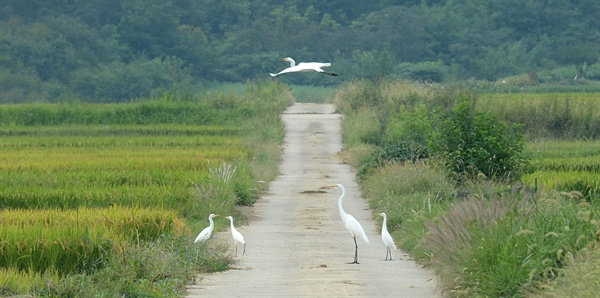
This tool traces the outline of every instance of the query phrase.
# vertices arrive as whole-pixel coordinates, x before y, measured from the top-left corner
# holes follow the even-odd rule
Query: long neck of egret
[[[387,217],[385,213],[383,216],[382,232],[383,231],[387,232]]]
[[[294,59],[290,58],[288,60],[290,63],[290,67],[294,67],[296,64]]]
[[[345,220],[345,216],[346,214],[343,208],[342,203],[343,199],[345,195],[345,188],[341,185],[338,186],[341,188],[342,192],[341,196],[339,197],[338,204],[340,214],[343,220]]]

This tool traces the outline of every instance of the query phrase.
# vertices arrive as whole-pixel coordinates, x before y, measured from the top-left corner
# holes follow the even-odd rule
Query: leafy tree
[[[577,73],[574,79],[584,79],[587,77],[587,73],[592,64],[599,62],[600,57],[600,44],[580,43],[570,45],[566,45],[558,49],[559,61],[566,65],[573,65],[575,68]]]
[[[488,112],[475,112],[470,99],[465,97],[448,116],[438,110],[434,132],[429,142],[428,147],[433,155],[437,157],[443,166],[460,182],[464,177],[473,178],[481,173],[490,178],[515,180],[520,178],[525,169],[526,161],[523,155],[525,140],[524,135],[519,125],[509,125],[499,120]]]
[[[566,65],[575,65],[578,78],[596,78],[592,71],[598,62],[600,35],[600,2],[592,0],[560,0],[546,1],[524,0],[447,0],[369,0],[267,0],[261,1],[239,0],[106,0],[98,1],[74,0],[0,1],[0,66],[3,72],[15,77],[1,79],[0,92],[12,98],[2,101],[51,100],[91,90],[94,97],[111,92],[97,92],[102,88],[81,87],[94,82],[107,82],[107,73],[116,73],[116,69],[137,69],[141,60],[155,61],[176,58],[181,72],[188,72],[194,82],[221,81],[239,82],[257,78],[269,78],[267,73],[286,67],[278,58],[290,56],[300,61],[328,61],[333,63],[331,70],[340,73],[339,77],[299,74],[282,77],[286,82],[294,84],[335,85],[341,81],[359,78],[392,77],[437,81],[471,78],[494,81],[502,77],[543,71]],[[160,80],[146,79],[138,81],[159,85],[138,87],[141,95],[164,87]],[[87,83],[80,80],[82,75],[88,79]]]

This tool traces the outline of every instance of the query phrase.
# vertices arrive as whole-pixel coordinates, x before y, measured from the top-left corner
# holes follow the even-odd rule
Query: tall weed
[[[429,232],[422,242],[423,248],[431,254],[431,261],[440,272],[446,287],[452,290],[453,295],[459,297],[486,296],[522,296],[528,291],[558,276],[558,272],[564,267],[566,259],[570,258],[589,243],[598,240],[599,227],[596,219],[599,215],[589,203],[573,204],[571,200],[578,200],[577,193],[568,193],[545,196],[532,192],[526,188],[515,187],[511,190],[500,194],[477,195],[456,203],[448,215],[440,215],[432,222],[428,223]]]

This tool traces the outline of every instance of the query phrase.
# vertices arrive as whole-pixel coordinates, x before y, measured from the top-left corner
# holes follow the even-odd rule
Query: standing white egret
[[[300,62],[297,66],[293,58],[288,57],[280,59],[285,61],[290,62],[290,67],[283,70],[278,73],[274,74],[275,73],[269,73],[273,77],[282,74],[294,72],[315,72],[325,74],[332,76],[338,76],[338,74],[330,72],[325,72],[321,67],[327,67],[331,66],[331,63],[309,62]]]
[[[381,232],[382,241],[383,241],[386,247],[386,261],[390,260],[390,261],[394,260],[392,259],[391,248],[397,250],[396,246],[393,240],[393,239],[387,229],[387,218],[386,213],[380,213],[379,215],[383,217],[383,220]],[[389,255],[389,260],[388,257],[388,253]]]
[[[324,188],[340,188],[342,191],[342,193],[338,200],[338,205],[341,218],[347,230],[349,231],[353,238],[355,243],[355,252],[354,261],[350,264],[358,264],[357,253],[358,247],[356,239],[356,236],[359,236],[368,245],[369,241],[360,223],[351,215],[346,213],[343,208],[342,202],[345,195],[345,190],[344,186],[340,184],[330,185]]]
[[[233,223],[233,217],[231,216],[227,216],[227,217],[230,221],[230,225],[231,231],[235,246],[236,246],[236,257],[237,255],[237,248],[238,244],[244,245],[243,246],[243,256],[245,253],[245,241],[241,233],[236,230]]]
[[[214,226],[213,218],[219,215],[211,214],[210,214],[208,218],[210,225],[204,229],[199,233],[194,242],[195,243],[204,242],[208,240],[211,236]]]

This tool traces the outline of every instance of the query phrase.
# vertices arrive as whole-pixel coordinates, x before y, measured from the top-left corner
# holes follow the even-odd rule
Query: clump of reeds
[[[440,258],[452,260],[459,262],[465,252],[471,250],[471,235],[468,229],[473,225],[478,225],[482,227],[494,224],[508,213],[514,206],[514,201],[508,201],[498,198],[494,198],[488,201],[477,196],[469,196],[469,197],[455,204],[448,214],[438,216],[437,222],[429,221],[424,222],[429,230],[422,243],[425,247],[434,254],[434,258]]]

